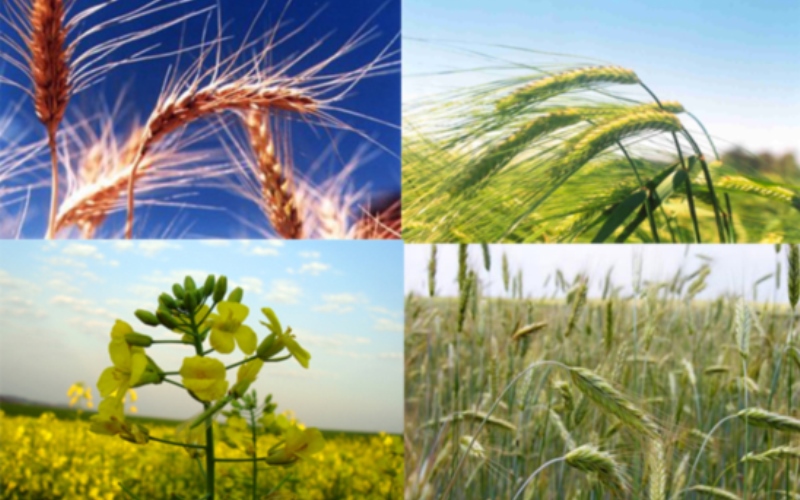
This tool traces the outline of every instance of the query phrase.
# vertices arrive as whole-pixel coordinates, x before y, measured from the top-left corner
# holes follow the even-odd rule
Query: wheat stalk
[[[437,261],[437,247],[434,243],[431,248],[431,252],[430,259],[428,265],[428,288],[430,297],[434,297],[436,290],[436,283]]]
[[[294,195],[295,190],[291,168],[284,171],[284,167],[278,157],[273,135],[270,131],[269,115],[267,111],[251,110],[245,116],[243,120],[258,167],[257,176],[261,184],[265,210],[270,222],[277,233],[285,239],[299,239],[303,237],[303,224],[298,212]]]

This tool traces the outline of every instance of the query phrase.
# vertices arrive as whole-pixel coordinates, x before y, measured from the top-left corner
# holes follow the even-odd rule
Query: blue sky
[[[774,245],[599,245],[581,244],[559,245],[513,245],[490,245],[491,269],[487,274],[484,268],[482,252],[479,245],[470,245],[469,250],[470,267],[479,273],[486,294],[494,296],[506,296],[502,280],[502,255],[506,252],[512,273],[522,270],[525,295],[537,297],[549,296],[556,291],[554,277],[556,270],[561,270],[569,283],[580,273],[589,275],[590,296],[600,296],[606,274],[610,269],[612,282],[626,293],[632,293],[634,261],[641,258],[643,280],[670,280],[682,266],[684,276],[697,270],[707,258],[711,259],[711,273],[707,279],[707,288],[697,296],[702,299],[714,298],[724,293],[732,293],[752,298],[756,281],[769,274],[774,275],[756,287],[756,300],[773,301],[788,305],[786,247],[776,254]],[[415,244],[405,246],[405,293],[428,294],[428,266],[431,250],[430,245]],[[437,295],[457,295],[457,245],[437,245]],[[781,266],[780,287],[776,289],[774,276],[778,260]]]
[[[0,243],[0,394],[65,405],[68,386],[80,380],[94,386],[101,371],[110,364],[107,352],[110,331],[116,318],[157,339],[174,339],[174,335],[162,328],[153,329],[140,323],[132,314],[137,308],[155,309],[158,295],[189,273],[200,284],[209,273],[228,276],[229,288],[240,285],[245,291],[243,303],[250,308],[249,324],[262,340],[267,330],[259,324],[261,307],[272,306],[284,326],[291,326],[299,341],[313,355],[307,371],[294,361],[266,365],[254,386],[262,396],[271,392],[281,411],[291,408],[305,424],[330,429],[401,432],[403,395],[402,250],[401,242],[270,242],[224,241],[185,242],[151,240],[138,242],[100,242],[84,243],[28,241]],[[198,404],[178,388],[165,384],[139,388],[139,414],[187,419],[200,410]],[[178,370],[183,357],[193,355],[191,347],[165,344],[148,348],[148,354],[166,371]],[[241,360],[241,352],[217,356],[228,364]],[[229,372],[229,380],[235,381],[235,370]]]
[[[752,1],[748,0],[676,0],[668,2],[657,0],[499,0],[488,3],[482,0],[407,0],[403,1],[404,68],[404,103],[432,92],[509,76],[509,71],[485,70],[445,77],[443,71],[500,65],[450,47],[457,42],[460,47],[531,65],[553,68],[566,65],[607,63],[630,67],[663,99],[679,100],[704,122],[714,137],[758,151],[783,152],[800,149],[800,60],[800,4],[795,0]],[[578,56],[574,58],[500,49],[499,45]]]
[[[374,30],[366,43],[332,62],[322,74],[336,74],[358,70],[376,59],[383,50],[399,51],[400,0],[377,2],[373,0],[285,0],[229,1],[221,0],[221,21],[225,37],[223,54],[231,54],[241,46],[252,23],[253,29],[248,41],[261,37],[276,24],[288,3],[279,37],[286,37],[271,53],[270,60],[276,63],[292,58],[327,37],[319,48],[306,55],[291,73],[295,74],[330,57],[361,29]],[[295,169],[320,182],[351,161],[361,157],[363,165],[351,175],[353,189],[367,188],[371,198],[379,199],[400,190],[400,69],[396,65],[392,74],[362,79],[337,106],[347,111],[331,113],[357,132],[329,129],[297,120],[282,122],[290,135]],[[93,117],[104,105],[111,108],[124,90],[124,118],[119,120],[120,133],[128,133],[131,119],[145,120],[155,104],[168,70],[179,58],[172,56],[133,65],[120,66],[109,73],[104,81],[78,95],[71,101],[67,117],[74,122],[77,112]],[[182,227],[193,221],[189,235],[211,237],[245,237],[248,233],[239,229],[233,215],[259,216],[257,208],[219,190],[184,188],[179,201],[229,209],[224,211],[160,208],[142,210],[142,220],[181,218]],[[191,47],[200,44],[207,15],[203,14],[131,45],[113,55],[113,60],[120,60],[138,50],[157,45],[153,53],[168,53],[181,47]],[[97,42],[165,23],[216,4],[216,0],[193,0],[118,26],[112,26],[87,40],[86,48]],[[28,133],[30,140],[44,138],[44,131],[34,114],[32,105],[22,93],[10,86],[0,84],[0,114],[11,108],[5,104],[23,101],[23,106],[8,134]],[[23,236],[42,237],[49,189],[38,191],[29,210],[30,219]],[[98,23],[131,10],[129,2],[117,2],[93,15],[90,22]],[[0,74],[21,83],[25,79],[9,65],[0,64]],[[95,4],[94,0],[75,0],[74,13]],[[196,57],[197,51],[180,59],[184,67]],[[212,18],[209,27],[212,36],[216,28],[216,18]],[[310,20],[309,24],[292,37],[287,36]],[[212,147],[217,143],[207,141],[197,147]],[[251,49],[249,53],[266,46],[265,41]],[[49,174],[49,163],[45,163],[43,174]],[[259,18],[258,13],[264,3],[265,9]],[[119,217],[109,224],[119,225]],[[161,0],[166,5],[176,0]],[[393,60],[399,63],[399,53]]]

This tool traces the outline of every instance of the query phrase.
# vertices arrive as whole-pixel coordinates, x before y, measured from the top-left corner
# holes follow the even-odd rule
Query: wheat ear
[[[119,151],[106,151],[101,143],[95,144],[82,161],[79,172],[80,184],[85,187],[77,191],[74,196],[68,195],[58,210],[54,226],[54,234],[72,225],[78,226],[84,238],[92,238],[99,226],[115,206],[129,179],[131,162],[135,158],[142,131],[141,127],[135,127]],[[142,163],[141,168],[145,169],[151,166],[152,158],[148,157]]]
[[[48,239],[53,237],[58,200],[59,182],[58,157],[56,143],[57,130],[64,116],[70,95],[69,77],[70,73],[69,59],[71,50],[66,41],[68,29],[66,22],[66,8],[64,0],[33,0],[29,11],[30,31],[26,40],[26,44],[30,53],[29,63],[34,87],[34,101],[36,113],[39,119],[46,128],[51,158],[51,199],[47,235]]]
[[[548,326],[548,322],[542,321],[523,326],[518,329],[514,333],[511,338],[512,341],[518,341],[543,329]]]
[[[583,445],[572,450],[564,456],[566,463],[572,467],[585,472],[596,473],[600,481],[610,492],[616,496],[621,497],[627,489],[627,481],[621,466],[617,463],[612,455],[606,452],[601,451],[596,447],[592,445]]]
[[[778,414],[764,410],[760,408],[748,408],[736,414],[740,418],[744,419],[748,425],[757,427],[777,430],[787,432],[795,432],[800,433],[800,420],[791,417]]]
[[[650,447],[647,454],[647,466],[650,474],[649,483],[649,500],[666,500],[666,484],[667,480],[666,469],[666,460],[664,444],[660,439],[655,439],[650,442]]]
[[[652,419],[601,377],[588,369],[581,367],[569,367],[570,374],[573,381],[581,392],[600,407],[610,414],[615,416],[623,423],[638,431],[642,434],[652,439],[658,439],[660,430]]]
[[[266,214],[276,232],[285,239],[301,239],[303,235],[303,224],[299,214],[294,193],[295,189],[291,170],[284,171],[284,167],[277,155],[275,142],[270,129],[270,120],[267,111],[253,110],[247,113],[243,121],[255,156],[258,169],[257,174],[261,187]]]
[[[800,300],[800,246],[796,244],[789,244],[788,261],[788,283],[789,298],[793,311]]]
[[[692,491],[699,492],[712,497],[730,500],[741,500],[740,497],[726,490],[719,488],[703,485],[696,485],[683,491]]]
[[[609,66],[605,67],[594,67],[578,69],[539,79],[528,85],[497,101],[496,106],[497,110],[502,112],[528,105],[535,102],[540,102],[575,88],[585,87],[601,83],[634,84],[640,83],[637,76],[633,71],[620,67]]]
[[[193,87],[176,97],[168,97],[161,100],[148,122],[133,165],[127,191],[128,211],[125,230],[126,238],[133,238],[134,182],[143,159],[158,142],[171,133],[199,119],[232,110],[273,109],[306,114],[317,112],[317,101],[290,88],[265,86],[241,81],[235,81],[225,85],[210,84],[202,88],[197,89]]]
[[[800,448],[788,446],[779,446],[758,454],[751,452],[744,456],[741,461],[744,462],[749,462],[768,463],[774,460],[789,459],[800,459]]]

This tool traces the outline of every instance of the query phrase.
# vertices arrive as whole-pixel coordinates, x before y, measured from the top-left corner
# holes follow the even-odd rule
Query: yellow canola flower
[[[271,350],[276,353],[280,351],[284,346],[288,351],[304,368],[309,368],[309,362],[311,357],[309,352],[302,348],[291,333],[291,326],[284,332],[280,323],[274,311],[270,308],[262,308],[262,313],[269,319],[269,324],[262,322],[261,323],[268,327],[275,337],[273,348]]]
[[[105,369],[99,378],[97,384],[101,397],[107,397],[113,394],[122,395],[130,388],[139,382],[147,367],[149,361],[144,353],[144,348],[131,346],[125,341],[125,335],[133,332],[132,327],[124,321],[117,320],[111,332],[112,339],[109,345],[109,352],[113,366]]]
[[[91,424],[90,431],[98,434],[111,435],[120,435],[121,438],[137,444],[146,444],[149,440],[149,436],[147,430],[143,427],[137,424],[130,425],[124,421],[123,402],[116,398],[106,398],[98,405],[98,413],[90,418]]]
[[[184,358],[180,373],[183,379],[183,385],[201,400],[208,402],[219,399],[224,396],[228,388],[228,383],[225,378],[226,372],[224,364],[217,359],[199,356],[190,357]]]
[[[210,315],[208,322],[211,328],[210,344],[217,351],[224,354],[232,353],[236,345],[246,354],[250,354],[255,351],[257,343],[257,337],[254,331],[248,326],[243,324],[249,313],[249,307],[238,303],[222,301],[217,306],[217,314]]]
[[[237,381],[232,390],[233,397],[240,397],[244,395],[250,386],[256,379],[258,374],[263,366],[264,362],[260,359],[257,358],[241,365],[237,373]]]
[[[289,465],[300,459],[309,459],[324,448],[325,442],[321,432],[315,428],[301,429],[293,426],[287,429],[284,444],[270,451],[265,461],[272,465]]]

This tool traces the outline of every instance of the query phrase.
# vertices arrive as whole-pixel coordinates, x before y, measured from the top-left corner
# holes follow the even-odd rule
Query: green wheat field
[[[459,245],[458,297],[439,296],[441,258],[434,249],[428,264],[429,294],[410,293],[406,299],[406,498],[523,499],[567,498],[572,499],[800,499],[800,421],[797,403],[800,396],[800,344],[797,339],[795,310],[800,294],[800,253],[797,246],[775,248],[775,272],[747,284],[741,293],[698,298],[713,273],[726,273],[711,261],[689,260],[678,269],[665,269],[672,277],[661,281],[645,281],[634,268],[633,282],[619,288],[606,273],[580,275],[568,282],[560,269],[547,270],[556,292],[539,298],[523,295],[525,276],[513,268],[504,254],[501,262],[490,262],[488,248],[483,246],[485,267],[502,266],[504,295],[490,297],[469,262],[478,262],[482,245]],[[789,295],[789,303],[755,295],[757,285]],[[530,259],[536,260],[535,248],[530,248]]]
[[[794,155],[756,155],[722,141],[702,124],[702,112],[685,108],[670,89],[651,89],[632,68],[590,65],[562,66],[543,68],[524,66],[525,74],[406,103],[404,115],[403,168],[403,200],[404,240],[411,242],[589,242],[720,243],[749,242],[778,243],[800,241],[800,170]]]

